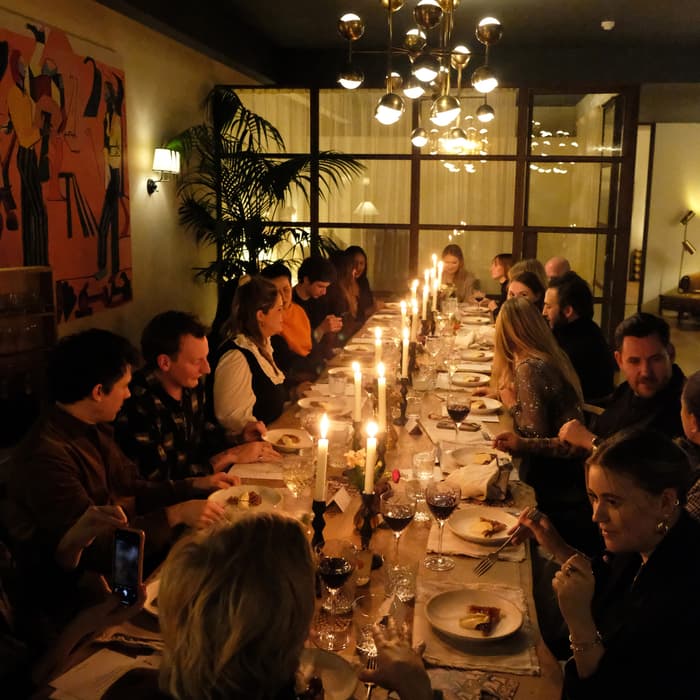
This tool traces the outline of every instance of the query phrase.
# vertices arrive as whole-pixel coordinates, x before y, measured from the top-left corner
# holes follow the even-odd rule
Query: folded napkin
[[[484,465],[469,465],[457,469],[447,476],[445,480],[460,487],[463,499],[472,498],[484,500],[488,498],[494,499],[499,497],[501,493],[498,487],[499,468],[495,460],[491,463]]]
[[[475,336],[475,331],[470,330],[465,332],[461,331],[455,336],[455,345],[464,347],[468,347],[473,344]]]

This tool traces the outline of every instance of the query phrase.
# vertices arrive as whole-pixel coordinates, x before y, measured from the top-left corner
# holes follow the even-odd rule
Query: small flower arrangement
[[[347,468],[344,472],[351,485],[361,492],[363,490],[365,478],[365,473],[366,451],[364,447],[358,450],[350,450],[344,454],[346,462]],[[381,460],[377,460],[375,467],[374,483],[376,484],[380,480],[384,473],[384,465]]]

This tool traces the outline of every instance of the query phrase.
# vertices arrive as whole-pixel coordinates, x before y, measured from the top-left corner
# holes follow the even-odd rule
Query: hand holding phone
[[[144,532],[140,530],[125,528],[115,529],[114,538],[112,572],[112,589],[119,597],[122,605],[133,605],[137,600],[142,582],[143,570],[143,555],[145,539]]]

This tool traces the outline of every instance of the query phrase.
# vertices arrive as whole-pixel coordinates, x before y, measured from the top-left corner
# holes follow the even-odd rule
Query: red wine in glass
[[[394,505],[387,508],[386,512],[383,513],[383,517],[385,521],[394,532],[401,532],[408,526],[413,519],[415,511],[415,509],[407,505]]]
[[[427,501],[430,510],[438,521],[446,521],[458,505],[458,499],[451,495],[443,494],[437,494],[432,498]]]
[[[430,483],[426,489],[426,502],[430,510],[438,522],[439,532],[437,554],[430,555],[423,561],[426,568],[436,571],[446,571],[452,569],[455,565],[452,559],[442,554],[442,543],[444,524],[458,505],[461,497],[461,491],[459,487],[448,482],[447,481]]]
[[[448,414],[453,421],[458,424],[461,424],[467,416],[469,412],[469,404],[450,404],[447,408]]]
[[[331,590],[336,590],[340,589],[350,576],[353,570],[353,564],[344,557],[334,556],[320,558],[318,570],[319,574],[327,586]]]

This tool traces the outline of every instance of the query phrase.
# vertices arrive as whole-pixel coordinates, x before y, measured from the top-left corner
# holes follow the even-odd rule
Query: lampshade
[[[152,167],[153,170],[159,172],[176,174],[180,172],[180,154],[178,151],[161,148],[156,148],[154,151],[154,155]]]
[[[406,32],[403,42],[403,45],[406,50],[416,52],[422,51],[427,42],[427,36],[420,28],[412,28]]]
[[[405,97],[412,99],[416,99],[422,96],[425,92],[424,88],[414,75],[410,75],[403,87],[402,91]]]
[[[425,30],[432,29],[440,23],[443,15],[443,11],[437,0],[420,0],[414,10],[414,18],[419,27]]]
[[[474,88],[481,93],[488,93],[495,89],[498,85],[499,82],[487,64],[476,69],[472,75],[471,81]]]
[[[355,41],[362,37],[365,30],[365,26],[363,21],[356,13],[347,13],[338,20],[338,29],[340,34],[349,41]]]
[[[695,213],[693,210],[689,210],[682,218],[679,222],[683,225],[688,225],[689,221],[693,219],[695,215]]]
[[[438,126],[446,126],[456,119],[460,115],[461,107],[459,101],[454,97],[450,95],[441,95],[432,104],[430,112],[430,121]]]
[[[419,81],[427,83],[432,82],[437,76],[440,70],[440,63],[431,53],[423,53],[414,60],[412,73]]]
[[[428,135],[425,129],[421,127],[417,127],[412,131],[411,136],[411,141],[414,146],[420,148],[426,145],[428,141]]]
[[[391,125],[397,122],[401,117],[405,109],[404,103],[400,96],[393,93],[386,93],[379,101],[375,110],[375,118],[382,124],[387,125]]]
[[[450,57],[451,66],[457,70],[461,68],[464,69],[470,61],[471,55],[469,48],[463,45],[458,45],[453,48]]]
[[[696,253],[696,248],[689,240],[685,239],[682,242],[683,249],[689,254],[692,255]]]
[[[498,19],[491,17],[486,17],[480,21],[476,29],[476,38],[483,44],[488,46],[497,42],[501,39],[503,30],[502,26]]]
[[[350,90],[358,88],[364,82],[364,74],[362,70],[348,64],[338,76],[338,83],[344,88]]]
[[[489,104],[485,103],[477,107],[476,113],[477,119],[483,123],[487,123],[491,121],[495,118],[495,112],[493,108]]]

